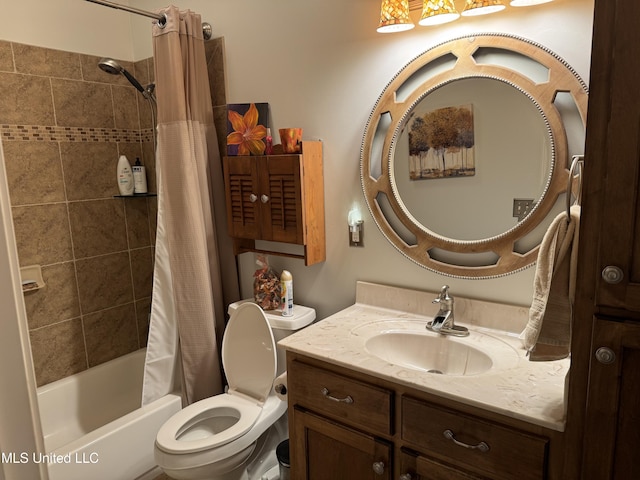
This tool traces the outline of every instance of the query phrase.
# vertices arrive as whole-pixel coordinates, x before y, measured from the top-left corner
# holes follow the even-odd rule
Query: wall
[[[215,35],[224,35],[229,103],[270,102],[274,134],[280,127],[301,126],[306,139],[323,139],[324,145],[325,201],[327,237],[327,262],[306,268],[300,260],[271,257],[276,269],[288,268],[294,276],[296,302],[315,307],[322,318],[352,303],[355,298],[355,281],[362,280],[436,291],[444,284],[450,284],[453,294],[520,305],[530,305],[534,270],[528,269],[520,273],[492,280],[460,280],[429,272],[403,257],[379,232],[367,210],[361,191],[359,177],[359,154],[364,128],[375,102],[389,80],[409,61],[421,52],[443,41],[474,32],[497,32],[515,34],[538,42],[554,51],[570,63],[588,83],[593,7],[593,0],[560,0],[530,8],[512,8],[493,15],[462,20],[438,27],[418,27],[408,32],[384,35],[375,32],[379,17],[380,0],[326,0],[318,2],[286,0],[276,2],[221,0],[214,3],[204,0],[180,0],[179,7],[194,9],[213,25]],[[349,248],[346,221],[348,211],[356,205],[364,213],[365,248]],[[239,259],[243,296],[252,296],[252,274],[255,269],[253,254],[242,254]],[[141,0],[135,4],[140,8],[153,9],[163,6],[164,0]],[[141,53],[144,45],[135,45]]]
[[[561,0],[531,8],[511,9],[489,16],[462,20],[439,27],[418,27],[408,32],[384,36],[375,32],[379,14],[379,0],[304,2],[285,0],[276,2],[221,0],[214,3],[204,0],[182,0],[178,6],[198,11],[214,27],[214,36],[224,36],[227,78],[227,98],[229,103],[269,101],[273,127],[302,126],[307,139],[321,138],[324,142],[327,244],[327,263],[306,268],[300,260],[272,257],[273,265],[293,271],[296,287],[296,301],[316,307],[321,318],[351,303],[355,297],[355,281],[359,279],[394,285],[433,290],[445,283],[466,296],[521,305],[529,305],[532,290],[533,269],[498,279],[475,281],[449,278],[427,271],[401,256],[381,235],[367,211],[359,184],[359,154],[365,124],[377,98],[393,75],[415,56],[437,43],[473,32],[496,32],[516,34],[543,44],[567,60],[584,80],[588,81],[593,5],[593,0]],[[36,0],[17,2],[3,1],[9,14],[16,15],[16,21],[0,35],[5,39],[60,48],[74,45],[77,52],[116,56],[112,49],[120,46],[128,30],[128,41],[133,44],[128,61],[151,56],[150,20],[85,2],[63,0],[51,11]],[[346,213],[355,206],[359,207],[365,219],[365,248],[347,247]],[[254,260],[250,253],[239,257],[243,295],[250,296]],[[165,0],[136,0],[135,7],[153,11],[166,6]],[[31,27],[43,25],[45,21],[65,28],[44,30]]]

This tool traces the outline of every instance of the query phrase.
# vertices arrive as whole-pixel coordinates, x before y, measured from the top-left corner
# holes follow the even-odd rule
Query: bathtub
[[[50,480],[133,480],[140,477],[154,477],[149,472],[156,468],[153,453],[155,436],[160,427],[168,418],[181,409],[181,401],[179,396],[171,394],[140,408],[145,348],[71,376],[38,388],[38,400],[46,453],[33,460],[46,462]]]

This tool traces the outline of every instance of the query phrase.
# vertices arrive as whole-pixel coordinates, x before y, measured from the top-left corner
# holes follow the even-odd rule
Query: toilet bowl
[[[287,402],[275,394],[273,384],[279,369],[276,343],[268,317],[282,329],[284,317],[266,314],[255,303],[241,302],[234,305],[222,342],[222,362],[228,382],[227,392],[202,400],[188,406],[169,419],[160,429],[156,437],[154,453],[157,464],[172,478],[189,480],[204,479],[227,480],[259,480],[263,472],[277,465],[275,450],[278,443],[287,438],[286,417]],[[315,319],[315,311],[301,307],[305,316],[306,325]],[[301,322],[299,318],[290,320],[297,331],[301,326]]]

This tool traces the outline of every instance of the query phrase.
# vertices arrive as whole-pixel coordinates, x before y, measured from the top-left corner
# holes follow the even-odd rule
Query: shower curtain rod
[[[163,14],[159,14],[116,3],[105,0],[86,0],[86,1],[108,7],[125,11],[157,20],[160,27],[164,27],[166,20],[166,16]],[[210,24],[203,21],[202,26],[204,39],[209,40],[212,36],[212,28]]]

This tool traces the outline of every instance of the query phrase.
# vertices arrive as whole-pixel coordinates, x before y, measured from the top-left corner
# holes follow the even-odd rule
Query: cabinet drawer
[[[289,397],[290,407],[298,405],[353,426],[362,428],[373,433],[392,434],[392,425],[391,418],[393,393],[394,392],[296,361],[289,364],[288,375]]]
[[[537,480],[546,478],[548,439],[483,421],[476,418],[407,397],[402,397],[402,438],[430,454],[437,455],[465,466],[473,471],[480,472],[494,479],[512,479],[512,478]],[[444,435],[446,431],[450,432],[451,439]],[[488,449],[479,447],[483,441]]]

